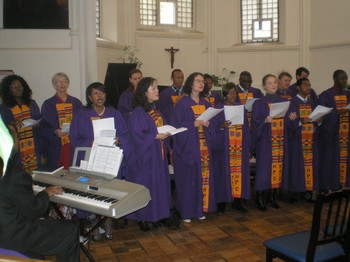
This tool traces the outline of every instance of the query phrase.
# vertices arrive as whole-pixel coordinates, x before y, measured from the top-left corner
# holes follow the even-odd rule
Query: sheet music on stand
[[[93,145],[91,149],[90,156],[88,161],[86,170],[91,171],[113,175],[115,177],[117,176],[121,163],[123,159],[123,150],[116,146],[112,145],[110,146],[98,143],[98,141],[94,141]]]

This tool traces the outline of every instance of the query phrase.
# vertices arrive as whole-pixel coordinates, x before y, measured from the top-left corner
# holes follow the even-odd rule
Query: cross
[[[173,68],[174,62],[174,54],[181,49],[175,49],[171,46],[172,47],[164,50],[170,52],[171,58],[171,68]]]

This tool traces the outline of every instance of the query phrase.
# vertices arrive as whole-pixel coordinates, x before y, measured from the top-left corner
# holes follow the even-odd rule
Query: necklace
[[[103,107],[103,109],[101,113],[97,113],[99,117],[103,116],[103,115],[105,111],[105,107]]]

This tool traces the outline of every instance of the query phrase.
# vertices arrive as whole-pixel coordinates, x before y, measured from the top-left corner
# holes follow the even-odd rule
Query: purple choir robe
[[[180,214],[183,219],[194,218],[198,218],[203,216],[203,200],[202,183],[201,160],[199,140],[199,134],[197,129],[194,125],[195,115],[191,107],[197,105],[194,100],[188,96],[184,96],[175,106],[171,120],[172,120],[171,125],[177,128],[184,127],[188,128],[188,130],[177,134],[173,136],[173,152],[174,174],[176,189],[176,205]],[[209,170],[210,174],[209,181],[209,206],[208,211],[214,211],[216,207],[212,166],[211,141],[209,129],[210,128],[204,127],[205,139],[208,147],[210,160],[209,163]],[[210,107],[209,103],[201,96],[199,103],[201,105],[205,105],[206,108]]]
[[[170,123],[170,117],[172,114],[173,109],[174,107],[174,103],[172,97],[172,96],[177,97],[180,95],[178,94],[173,86],[169,86],[162,91],[160,93],[159,106],[159,110],[161,111],[165,118],[168,123]]]
[[[296,96],[298,92],[297,87],[297,83],[295,83],[290,86],[289,87],[290,93],[292,97]],[[317,102],[318,101],[318,97],[314,89],[312,87],[311,90],[310,96],[313,100]]]
[[[166,154],[169,149],[169,139],[164,139],[164,150],[162,153],[161,141],[155,138],[158,133],[156,124],[150,115],[141,107],[136,107],[130,116],[128,126],[129,126],[130,156],[127,168],[127,174],[125,180],[142,185],[149,189],[151,196],[151,200],[146,207],[130,214],[127,217],[134,220],[152,222],[156,222],[165,218],[170,217],[171,201],[171,193],[170,178]]]
[[[93,126],[91,118],[99,119],[99,117],[95,110],[91,107],[85,107],[76,112],[71,124],[70,131],[71,158],[73,159],[74,153],[76,147],[91,147],[93,143],[94,139],[94,135]],[[125,154],[126,154],[125,150],[127,149],[128,139],[128,133],[125,122],[120,113],[115,108],[110,106],[106,106],[104,113],[102,118],[108,118],[112,117],[114,120],[114,124],[116,131],[116,135],[119,139]],[[79,156],[77,163],[73,163],[74,166],[80,166],[80,160],[84,159],[84,156]]]
[[[56,105],[62,102],[55,94],[54,96],[44,101],[42,106],[41,111],[43,118],[41,122],[42,128],[42,137],[44,142],[45,148],[45,154],[47,157],[47,165],[54,167],[59,167],[59,160],[62,146],[61,139],[55,135],[55,130],[60,129],[59,121],[57,112]],[[64,103],[71,103],[73,108],[72,114],[74,119],[75,112],[83,107],[83,106],[80,100],[72,96],[68,95],[67,99]]]
[[[319,127],[318,141],[319,157],[319,182],[320,190],[336,190],[340,188],[340,156],[339,133],[339,116],[336,109],[336,104],[334,98],[337,95],[334,88],[329,88],[320,94],[319,99],[319,104],[324,106],[333,108],[333,110],[327,115],[323,117],[322,123]],[[349,158],[350,146],[348,141],[348,153],[346,182],[346,186],[350,186],[349,165]],[[343,90],[341,95],[347,95],[347,105],[350,101],[349,91]]]
[[[292,93],[290,89],[282,90],[283,89],[279,89],[275,92],[282,98],[284,98],[290,100],[296,95],[292,95]]]
[[[126,124],[128,124],[128,120],[133,109],[132,103],[134,95],[134,93],[130,91],[130,88],[129,88],[123,92],[120,97],[118,103],[118,109],[124,119]]]
[[[262,92],[259,88],[256,88],[251,86],[251,87],[248,88],[247,93],[252,93],[254,99],[255,98],[262,98],[264,96]],[[238,94],[240,93],[244,93],[243,88],[239,85],[237,85],[236,89]],[[237,101],[241,102],[239,98],[239,94],[237,97]]]
[[[41,165],[41,155],[43,143],[41,140],[41,136],[42,130],[41,126],[37,127],[32,127],[33,136],[35,145],[35,153],[38,167],[42,166]],[[0,107],[1,116],[5,124],[9,125],[11,122],[15,121],[15,119],[10,108],[3,104]],[[35,101],[36,100],[31,100],[30,105],[29,103],[30,114],[30,118],[37,120],[41,119],[40,109]],[[19,151],[13,156],[13,160],[17,167],[18,166],[22,166],[22,158],[20,153]]]
[[[302,134],[303,126],[300,121],[300,114],[299,105],[306,104],[297,95],[291,99],[291,112],[296,112],[298,118],[292,121],[289,127],[288,137],[289,143],[289,171],[288,186],[287,190],[291,192],[306,192],[304,161],[302,145]],[[319,177],[318,172],[318,159],[317,136],[318,124],[313,122],[314,127],[312,152],[313,156],[312,166],[313,170],[313,181],[312,190],[317,192],[318,188]],[[306,103],[312,105],[311,106],[313,111],[316,107],[316,102],[309,98]]]
[[[221,128],[222,123],[225,122],[225,116],[224,111],[212,119],[211,126],[213,159],[213,167],[215,187],[216,203],[227,202],[233,201],[231,182],[230,162],[229,137],[229,128]],[[242,139],[242,179],[241,198],[245,199],[249,199],[251,194],[250,175],[250,165],[249,161],[250,155],[250,131],[246,109],[244,111],[244,123],[242,129],[243,138]],[[219,103],[216,108],[224,108],[224,103]]]
[[[269,114],[270,110],[268,104],[288,101],[289,100],[279,97],[273,102],[270,97],[266,96],[254,102],[252,110],[251,131],[252,147],[256,154],[256,167],[255,182],[254,186],[256,191],[260,191],[272,189],[271,177],[272,163],[272,158],[271,123],[265,123],[265,119]],[[287,188],[288,182],[288,139],[287,131],[289,120],[290,109],[288,110],[284,118],[284,141],[283,146],[284,150],[282,170],[282,179],[281,188]]]

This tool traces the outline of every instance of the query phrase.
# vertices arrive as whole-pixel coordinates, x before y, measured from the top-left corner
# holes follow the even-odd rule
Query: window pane
[[[160,24],[175,24],[175,4],[172,2],[160,2]]]

